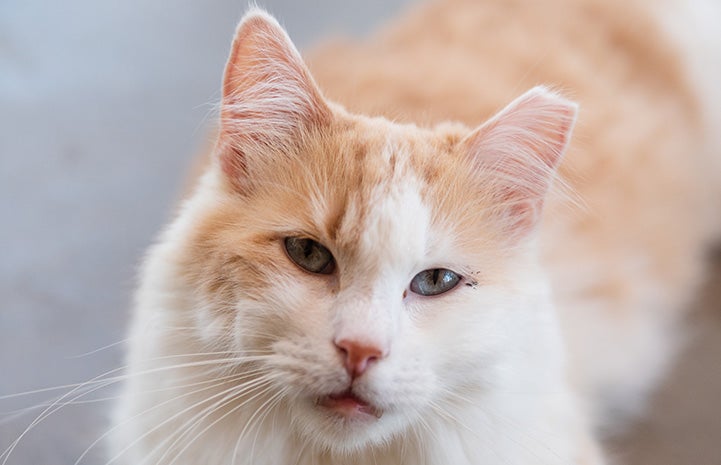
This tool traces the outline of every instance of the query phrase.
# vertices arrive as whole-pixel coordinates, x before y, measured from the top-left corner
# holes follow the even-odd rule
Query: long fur
[[[721,202],[714,189],[697,180],[721,179],[700,91],[679,61],[673,35],[648,3],[592,0],[528,2],[446,0],[424,5],[364,44],[329,45],[308,57],[315,79],[278,23],[259,9],[249,12],[238,27],[225,74],[219,135],[212,162],[180,212],[148,254],[137,295],[128,353],[128,377],[111,432],[111,461],[125,464],[292,465],[603,464],[598,432],[643,409],[643,399],[662,376],[674,352],[683,309],[701,276],[705,248],[717,232],[707,213]],[[283,249],[285,237],[307,237],[324,245],[335,258],[335,270],[328,275],[304,272]],[[343,339],[384,346],[383,355],[359,377],[350,377],[335,341]],[[439,268],[451,270],[462,276],[459,286],[432,298],[414,294],[409,284],[420,271]],[[349,389],[372,405],[380,417],[341,415],[322,406],[326,396]],[[572,89],[578,105],[541,85],[506,105],[529,80]],[[569,190],[584,208],[569,207]],[[320,88],[350,110],[327,100]]]

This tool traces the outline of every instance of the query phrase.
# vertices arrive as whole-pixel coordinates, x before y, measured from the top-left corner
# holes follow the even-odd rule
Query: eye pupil
[[[417,294],[425,296],[431,296],[441,294],[449,291],[455,287],[460,282],[461,278],[458,274],[450,270],[441,268],[436,268],[422,271],[415,276],[411,282],[410,287],[411,291]]]
[[[306,240],[304,243],[304,252],[305,258],[306,258],[310,257],[313,252],[314,248],[314,242],[310,240]]]
[[[291,261],[304,270],[317,274],[331,274],[335,268],[335,261],[333,256],[327,248],[312,239],[299,237],[286,237],[284,243],[286,252]]]

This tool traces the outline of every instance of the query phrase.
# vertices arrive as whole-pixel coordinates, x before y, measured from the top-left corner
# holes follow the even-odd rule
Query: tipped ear
[[[323,124],[330,120],[331,113],[300,55],[285,32],[275,19],[260,9],[252,9],[241,21],[237,29],[225,71],[222,92],[220,147],[221,165],[226,174],[236,180],[246,175],[247,158],[268,149],[287,150],[292,144],[294,139],[313,126]]]
[[[558,166],[570,139],[577,112],[577,104],[567,100],[543,87],[536,87],[521,96],[467,137],[463,144],[479,174],[492,190],[511,236],[524,235],[534,228],[540,218],[544,199],[553,181]]]

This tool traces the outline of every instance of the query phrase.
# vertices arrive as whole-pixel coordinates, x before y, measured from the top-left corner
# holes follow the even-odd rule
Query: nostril
[[[352,378],[358,377],[364,373],[371,364],[376,362],[384,356],[384,351],[375,344],[362,341],[344,339],[334,342],[343,358],[344,365],[347,371]]]

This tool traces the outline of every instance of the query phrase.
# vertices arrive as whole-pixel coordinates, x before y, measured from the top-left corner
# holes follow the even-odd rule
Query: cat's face
[[[226,73],[222,127],[214,164],[185,213],[191,227],[182,242],[181,274],[192,298],[197,337],[214,350],[231,352],[246,360],[230,369],[246,371],[258,384],[265,407],[285,410],[295,432],[328,448],[349,450],[370,442],[382,443],[392,435],[459,408],[500,383],[521,339],[532,337],[527,328],[537,310],[533,298],[543,294],[543,281],[536,268],[530,240],[553,170],[567,140],[575,109],[570,103],[540,89],[530,92],[476,132],[449,125],[431,130],[349,115],[323,100],[294,49],[276,23],[262,15],[252,15],[241,24]]]

